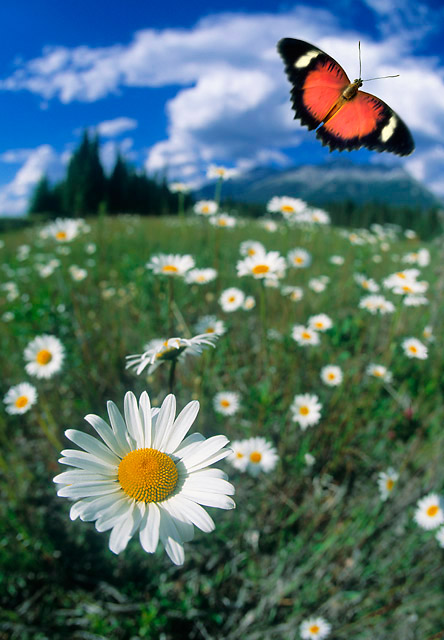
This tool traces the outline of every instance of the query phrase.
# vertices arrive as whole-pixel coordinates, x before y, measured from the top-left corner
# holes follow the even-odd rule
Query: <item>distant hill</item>
[[[416,180],[401,167],[376,164],[358,165],[347,159],[339,159],[320,165],[305,165],[283,170],[267,167],[257,168],[234,179],[227,181],[223,186],[223,197],[243,202],[264,203],[274,196],[284,196],[299,197],[313,205],[321,206],[327,203],[351,201],[357,204],[372,202],[394,205],[427,208],[435,206],[442,206],[442,202],[422,184]],[[214,182],[203,186],[195,195],[199,198],[212,198],[214,193]]]

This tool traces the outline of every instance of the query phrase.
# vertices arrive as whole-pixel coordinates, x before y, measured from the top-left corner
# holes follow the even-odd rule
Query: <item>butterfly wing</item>
[[[380,152],[387,151],[402,156],[409,155],[414,149],[413,139],[408,128],[398,115],[385,103],[374,95],[359,90],[355,96],[350,101],[345,101],[338,111],[317,130],[317,137],[332,150],[355,150],[363,147]]]
[[[330,111],[340,99],[343,91],[350,81],[342,67],[332,58],[318,48],[307,42],[290,38],[284,38],[278,42],[277,48],[284,62],[287,76],[293,86],[291,91],[292,105],[295,112],[295,119],[300,119],[302,124],[312,130],[319,126]]]

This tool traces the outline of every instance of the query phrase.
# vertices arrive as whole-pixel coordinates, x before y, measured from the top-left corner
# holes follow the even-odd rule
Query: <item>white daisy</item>
[[[272,233],[276,232],[278,228],[278,224],[275,221],[267,219],[263,219],[260,221],[260,225],[267,231],[271,233]]]
[[[216,316],[212,315],[208,315],[201,318],[195,326],[197,334],[206,334],[204,333],[222,335],[226,332],[226,326],[223,320],[219,320]]]
[[[186,355],[200,355],[204,349],[210,346],[214,347],[219,335],[215,333],[205,333],[188,339],[180,337],[174,337],[166,340],[156,339],[151,341],[145,345],[145,351],[141,354],[130,355],[126,357],[127,362],[126,369],[135,369],[138,376],[144,369],[148,367],[148,374],[153,373],[163,362],[170,361],[177,359],[180,360],[184,359]]]
[[[344,257],[339,255],[334,255],[329,258],[329,262],[334,265],[339,266],[343,265],[345,261]]]
[[[227,392],[220,392],[216,394],[213,400],[213,406],[215,411],[223,415],[230,416],[234,415],[238,412],[240,404],[240,397],[239,393],[235,392],[225,391]]]
[[[191,186],[188,184],[181,182],[174,182],[168,185],[168,187],[170,192],[173,193],[187,193],[191,190]]]
[[[300,248],[295,248],[287,253],[287,259],[290,266],[297,268],[304,268],[310,266],[312,258],[310,253],[304,249]]]
[[[256,301],[254,297],[252,296],[247,296],[242,306],[243,310],[248,311],[252,310],[256,305]]]
[[[72,279],[78,282],[83,280],[87,277],[88,273],[87,270],[86,270],[75,265],[71,265],[68,269]]]
[[[58,218],[52,223],[46,226],[42,231],[45,237],[51,237],[60,243],[71,242],[76,237],[77,237],[82,229],[83,220],[70,218]]]
[[[427,325],[429,326],[424,327],[422,334],[423,338],[429,342],[433,342],[435,339],[434,335],[433,334],[433,330],[432,326],[431,326]]]
[[[419,269],[407,269],[402,271],[397,272],[384,279],[383,284],[385,288],[392,289],[396,287],[402,287],[409,284],[411,282],[415,282],[420,273]]]
[[[227,457],[227,461],[236,469],[243,472],[245,471],[248,464],[249,458],[249,453],[248,440],[237,440],[230,442],[231,454]]]
[[[257,476],[261,471],[265,472],[269,472],[274,469],[279,458],[276,450],[264,437],[253,437],[245,441],[246,447],[246,453],[248,461],[245,469],[251,476]]]
[[[244,292],[237,288],[232,287],[227,289],[222,292],[219,299],[219,303],[222,308],[224,312],[231,312],[235,311],[240,308],[244,304],[245,298]]]
[[[242,256],[254,256],[258,254],[265,254],[266,250],[264,246],[260,242],[252,240],[248,240],[241,243],[240,248],[240,252]]]
[[[354,276],[355,282],[361,286],[364,290],[374,293],[379,291],[379,286],[374,279],[373,279],[361,274],[355,274]]]
[[[342,371],[340,367],[335,365],[327,365],[322,368],[320,374],[321,379],[326,385],[331,386],[336,386],[340,385],[343,379]]]
[[[319,402],[318,396],[311,394],[301,394],[295,396],[290,409],[292,413],[292,420],[300,425],[301,429],[303,430],[318,423],[320,419],[322,406]]]
[[[211,268],[199,269],[195,268],[187,272],[185,276],[185,281],[189,284],[197,284],[201,285],[206,284],[214,280],[217,276],[217,270]]]
[[[37,391],[35,387],[27,382],[23,382],[11,387],[5,395],[3,401],[6,406],[6,412],[11,415],[18,414],[24,414],[37,402]]]
[[[250,275],[257,279],[277,279],[283,277],[286,268],[285,261],[278,251],[270,251],[270,252],[248,256],[237,263],[237,273],[239,277]]]
[[[44,334],[35,338],[26,346],[24,353],[24,358],[27,362],[25,369],[28,374],[40,378],[50,378],[61,369],[65,355],[65,349],[59,339],[54,336]]]
[[[282,287],[282,294],[289,297],[291,301],[296,302],[300,301],[303,297],[304,293],[302,288],[301,287],[293,286],[286,286]]]
[[[210,165],[207,171],[206,175],[208,179],[214,179],[227,180],[234,177],[238,175],[238,169],[223,167],[225,166]]]
[[[300,635],[303,640],[322,640],[325,638],[327,638],[331,631],[331,625],[324,618],[320,617],[312,617],[302,622],[299,629]]]
[[[437,532],[435,537],[438,542],[439,546],[442,548],[444,548],[444,527],[440,527],[440,528]]]
[[[393,303],[387,300],[384,296],[380,295],[370,295],[365,297],[360,300],[359,307],[367,310],[373,315],[379,312],[382,316],[388,313],[393,313],[395,309]]]
[[[153,256],[148,263],[145,264],[146,268],[153,271],[153,273],[176,277],[183,277],[188,271],[194,267],[195,263],[191,255],[163,254],[158,254],[160,255]]]
[[[426,346],[422,342],[415,338],[407,338],[402,343],[402,348],[404,349],[404,353],[410,358],[427,359],[428,355],[428,350]]]
[[[391,494],[400,475],[392,468],[388,468],[386,472],[380,472],[378,475],[378,487],[380,495],[382,501],[386,501]]]
[[[414,519],[419,526],[427,530],[434,529],[443,524],[444,522],[444,516],[442,500],[437,494],[433,493],[424,497],[418,501],[416,510],[414,515]]]
[[[206,217],[213,215],[217,212],[218,206],[216,202],[211,200],[203,200],[195,203],[194,208],[193,207],[195,213]]]
[[[422,267],[428,266],[430,263],[430,253],[428,249],[422,248],[415,252],[412,252],[405,255],[402,260],[408,264],[416,264]]]
[[[267,211],[274,213],[280,213],[287,219],[305,211],[307,208],[307,203],[300,199],[286,196],[274,196],[267,204]]]
[[[294,325],[291,332],[292,337],[299,345],[303,346],[314,345],[318,345],[320,342],[319,334],[314,330],[312,328],[301,325]]]
[[[405,306],[412,307],[424,306],[429,304],[429,301],[425,296],[421,295],[406,295],[403,299],[403,303]]]
[[[223,228],[233,228],[236,226],[237,222],[236,218],[225,213],[220,213],[222,214],[211,216],[209,221],[213,226]]]
[[[312,208],[307,212],[309,217],[309,221],[316,224],[325,225],[330,224],[331,220],[329,214],[325,211],[321,209],[317,208]]]
[[[229,442],[225,436],[214,436],[208,439],[197,433],[185,437],[196,417],[199,409],[199,402],[190,402],[175,420],[176,400],[172,394],[166,397],[160,410],[152,410],[148,394],[143,392],[138,403],[133,393],[129,392],[125,395],[123,418],[114,402],[108,402],[108,411],[111,427],[97,415],[89,415],[85,418],[97,432],[103,441],[77,430],[69,429],[65,433],[69,439],[85,451],[70,449],[62,451],[61,463],[76,468],[56,476],[53,481],[63,486],[58,491],[59,496],[76,500],[70,511],[71,520],[95,521],[96,529],[101,532],[111,530],[109,549],[117,554],[124,550],[132,536],[138,531],[141,546],[147,553],[154,553],[160,540],[173,563],[180,566],[184,561],[184,542],[190,541],[194,534],[194,525],[206,532],[212,531],[216,525],[201,505],[230,509],[236,505],[230,496],[235,492],[222,471],[208,467],[230,454],[230,450],[223,447]]]
[[[386,366],[372,363],[367,366],[366,373],[369,375],[381,379],[386,382],[390,382],[392,379],[392,373],[388,370]]]
[[[312,330],[324,332],[333,327],[333,323],[330,317],[325,314],[316,314],[318,315],[311,316],[308,321],[308,325]]]
[[[323,279],[319,278],[313,278],[308,281],[308,287],[313,291],[316,293],[320,293],[324,291],[326,288],[326,283]]]

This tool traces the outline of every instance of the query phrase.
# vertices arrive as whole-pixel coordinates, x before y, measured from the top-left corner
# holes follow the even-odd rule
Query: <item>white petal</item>
[[[105,531],[115,526],[122,518],[126,519],[131,512],[134,506],[134,501],[130,500],[126,497],[116,500],[115,504],[106,509],[97,520],[95,525],[97,530],[101,532]]]
[[[197,463],[189,467],[187,463],[183,460],[189,474],[190,474],[201,469],[203,469],[226,457],[233,452],[229,449],[223,449],[212,456]]]
[[[122,447],[120,442],[116,437],[113,431],[105,421],[97,415],[91,414],[85,416],[85,420],[91,425],[103,440],[118,457],[124,457],[129,449],[128,445],[126,443],[126,447]]]
[[[198,478],[203,480],[205,478],[218,478],[228,480],[228,477],[226,473],[220,469],[216,468],[206,468],[208,469],[199,470],[191,472],[187,477],[194,478]]]
[[[167,453],[172,453],[179,447],[196,418],[200,407],[199,402],[193,401],[186,405],[175,420],[173,429],[169,438],[165,445],[164,451]]]
[[[181,541],[186,542],[192,540],[194,536],[194,528],[192,523],[188,519],[179,509],[177,504],[174,500],[167,500],[163,501],[161,507],[167,510],[172,517],[175,525],[178,530],[180,537]]]
[[[125,549],[131,537],[131,533],[133,526],[133,521],[132,514],[128,514],[128,516],[119,521],[112,529],[109,542],[109,548],[113,553],[118,554]],[[135,507],[132,504],[132,509]]]
[[[162,443],[167,440],[168,437],[174,422],[176,407],[175,395],[169,394],[164,400],[157,418],[154,433],[153,443],[152,447],[163,452]]]
[[[70,484],[79,482],[100,481],[105,480],[104,476],[97,473],[89,473],[83,470],[70,470],[59,474],[53,478],[53,483]]]
[[[204,532],[211,532],[216,528],[213,520],[201,506],[180,494],[171,499],[171,501],[175,501],[182,514],[192,523]]]
[[[108,509],[112,508],[121,498],[115,494],[109,494],[96,498],[90,498],[88,502],[85,501],[85,505],[80,515],[81,521],[93,521],[105,515]]]
[[[146,552],[150,553],[154,553],[157,547],[159,538],[160,516],[160,511],[158,507],[155,503],[149,503],[148,505],[140,527],[140,534],[139,536],[141,545]]]
[[[203,490],[208,492],[212,492],[220,494],[234,495],[235,491],[234,486],[225,480],[214,478],[206,477],[204,481],[196,477],[191,476],[185,480],[183,488],[187,490]]]
[[[113,470],[106,466],[88,459],[83,458],[79,456],[71,456],[59,459],[59,463],[76,467],[78,468],[87,470],[90,473],[98,473],[105,477],[110,478],[115,478],[117,474],[117,469]]]
[[[159,535],[166,552],[174,564],[178,565],[182,565],[184,561],[184,551],[178,530],[174,523],[173,519],[165,509],[161,509],[160,526]]]
[[[134,439],[138,448],[145,448],[145,443],[144,432],[136,398],[133,392],[126,392],[124,400],[124,411],[125,419],[129,433]]]
[[[181,458],[191,452],[196,444],[205,441],[205,437],[201,434],[196,432],[188,436],[183,440],[181,444],[173,454]]]
[[[114,482],[103,481],[103,482],[78,483],[62,487],[57,493],[58,496],[76,499],[88,497],[104,495],[117,492],[121,490],[120,485]]]
[[[151,409],[150,400],[147,392],[145,390],[141,396],[139,402],[139,412],[143,428],[144,434],[145,447],[150,449],[152,440],[152,424]]]
[[[70,519],[74,521],[78,517],[82,514],[83,510],[89,503],[89,501],[85,500],[81,500],[73,504],[70,510]]]
[[[125,451],[125,456],[131,449],[127,437],[129,434],[126,426],[122,416],[116,405],[112,401],[108,401],[107,406],[108,413],[113,431],[118,442],[123,451]]]
[[[231,498],[225,495],[202,491],[190,490],[183,489],[180,494],[197,503],[202,505],[224,509],[231,509],[235,508],[235,503]]]
[[[195,448],[184,456],[181,456],[185,465],[188,469],[204,460],[212,456],[229,442],[227,438],[222,435],[217,435],[209,438],[204,442],[195,445]]]
[[[65,431],[65,436],[78,446],[95,456],[99,459],[112,465],[117,465],[120,463],[120,459],[106,446],[95,438],[87,434],[77,430],[69,429]]]

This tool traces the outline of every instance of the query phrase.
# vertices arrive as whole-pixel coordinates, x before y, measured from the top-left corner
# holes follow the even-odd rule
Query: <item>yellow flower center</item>
[[[176,273],[178,272],[178,268],[174,265],[165,265],[162,267],[162,271],[166,273]]]
[[[227,400],[225,399],[223,399],[220,401],[220,405],[225,408],[229,407],[230,406],[230,402]]]
[[[262,458],[262,454],[260,452],[256,451],[255,451],[250,454],[250,460],[251,462],[256,464],[260,462]]]
[[[387,479],[386,484],[386,488],[389,492],[390,491],[393,489],[394,485],[394,480],[390,479]]]
[[[223,177],[224,176],[226,172],[224,168],[217,168],[215,173],[221,177]]]
[[[228,302],[232,303],[233,302],[234,302],[236,298],[234,297],[236,296],[231,296],[228,298]]]
[[[197,281],[200,282],[205,282],[206,279],[204,275],[200,275],[197,277]]]
[[[305,331],[303,332],[302,333],[302,338],[305,340],[307,340],[311,339],[312,336],[310,332]]]
[[[250,248],[249,250],[248,248],[248,255],[250,256],[254,256],[256,254],[256,250],[254,248]]]
[[[314,634],[319,632],[320,628],[317,624],[313,624],[315,625],[310,626],[309,631]]]
[[[206,333],[214,333],[215,331],[214,327],[209,327],[206,329]]]
[[[19,409],[24,408],[28,403],[28,398],[25,396],[20,396],[16,399],[15,404],[15,406]]]
[[[288,213],[294,212],[294,207],[290,205],[284,205],[281,207],[281,211],[284,212],[290,212]]]
[[[239,452],[235,452],[237,453],[235,454],[238,459],[239,457],[239,459],[244,457],[244,454],[242,452],[238,451]]]
[[[67,233],[64,231],[58,231],[56,234],[56,239],[59,240],[65,240],[67,237]]]
[[[205,214],[205,213],[209,213],[209,209],[210,210],[208,205],[204,205],[201,210],[201,212]]]
[[[439,510],[439,506],[437,505],[431,505],[427,510],[427,516],[432,517],[433,517],[437,514]]]
[[[417,347],[413,345],[411,345],[410,344],[409,349],[412,353],[417,353]]]
[[[171,495],[177,485],[178,473],[175,463],[168,455],[152,448],[144,448],[130,451],[121,461],[118,468],[118,480],[124,492],[130,497],[146,503],[163,501]]]
[[[327,376],[329,380],[334,380],[335,378],[335,374],[331,372],[327,374],[329,375]]]
[[[224,219],[219,219],[218,221],[218,225],[221,226],[225,226],[227,225],[227,221]]]
[[[253,274],[258,275],[266,273],[270,270],[269,266],[264,264],[257,264],[259,265],[255,265],[252,269]]]
[[[298,256],[294,258],[294,262],[297,264],[302,264],[303,262],[303,258],[299,256]]]
[[[309,411],[309,408],[306,406],[302,406],[299,408],[299,412],[300,414],[305,416],[308,415]]]
[[[412,292],[412,288],[408,285],[404,285],[402,288],[403,291],[407,293],[411,293]]]
[[[382,377],[383,373],[384,372],[380,369],[376,369],[373,371],[373,375],[377,377]]]
[[[51,361],[53,356],[52,356],[51,352],[45,349],[42,349],[37,353],[36,358],[36,362],[40,365],[46,365]]]
[[[316,328],[320,329],[324,328],[324,323],[321,321],[319,321],[315,323]]]

